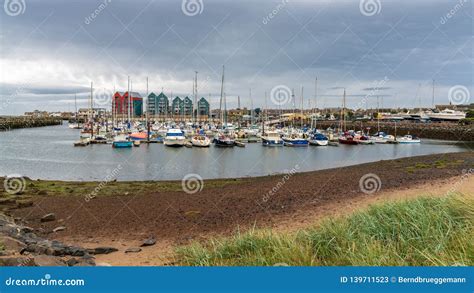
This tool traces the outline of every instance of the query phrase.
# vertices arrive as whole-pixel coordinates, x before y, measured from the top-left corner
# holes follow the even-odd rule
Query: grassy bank
[[[204,244],[195,243],[189,246],[178,248],[176,252],[177,264],[200,266],[231,266],[235,265],[254,266],[295,265],[320,265],[324,266],[341,265],[433,266],[474,265],[474,199],[460,196],[450,196],[441,198],[432,198],[424,197],[409,201],[388,203],[373,206],[366,210],[342,218],[325,220],[317,227],[300,231],[295,234],[278,234],[263,230],[255,230],[243,234],[239,233],[229,238],[214,239]]]

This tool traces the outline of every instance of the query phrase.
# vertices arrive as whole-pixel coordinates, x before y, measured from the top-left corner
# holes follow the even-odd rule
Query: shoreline
[[[43,237],[90,248],[94,246],[114,246],[119,252],[98,256],[96,261],[117,264],[114,260],[117,256],[126,264],[142,265],[167,264],[174,247],[188,244],[193,241],[204,241],[211,237],[232,235],[236,230],[243,231],[253,228],[270,228],[280,231],[293,231],[298,228],[313,225],[321,218],[340,216],[375,202],[391,199],[433,194],[449,186],[456,191],[466,184],[472,185],[474,177],[470,176],[460,184],[462,176],[474,168],[474,152],[464,152],[433,155],[381,161],[319,171],[295,173],[281,185],[283,175],[277,175],[240,179],[224,179],[204,180],[204,186],[201,192],[189,195],[181,190],[181,182],[109,182],[97,196],[88,202],[84,201],[84,193],[92,190],[98,185],[94,182],[31,181],[32,186],[27,188],[22,196],[31,200],[31,206],[9,209],[9,213]],[[379,190],[371,195],[360,191],[359,180],[366,174],[376,174],[380,179],[381,185]],[[135,254],[124,254],[125,249],[136,246],[151,235],[158,241],[155,245]],[[54,213],[57,220],[43,223],[39,220],[47,213]],[[281,186],[268,198],[264,197],[276,186]],[[51,232],[59,226],[67,227],[62,232]],[[35,188],[35,195],[30,193]]]

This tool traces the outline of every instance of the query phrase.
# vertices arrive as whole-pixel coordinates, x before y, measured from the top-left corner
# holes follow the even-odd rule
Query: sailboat
[[[354,139],[354,137],[351,133],[346,131],[345,115],[346,97],[346,91],[344,87],[343,102],[341,114],[341,127],[344,131],[342,137],[341,135],[338,140],[340,144],[357,145],[360,143],[358,141]]]
[[[233,147],[236,145],[235,140],[234,138],[230,136],[229,131],[227,127],[227,115],[226,100],[226,96],[224,93],[224,77],[225,67],[223,66],[222,76],[221,89],[221,106],[222,104],[222,100],[224,104],[224,112],[221,111],[221,121],[223,121],[223,127],[222,132],[220,132],[214,140],[215,146],[220,147]]]
[[[73,123],[69,123],[68,126],[71,129],[80,129],[82,128],[78,122],[77,119],[77,96],[75,93],[75,108],[74,121]]]
[[[265,120],[262,119],[262,133],[261,138],[263,147],[264,146],[268,146],[272,147],[277,146],[283,146],[284,143],[280,136],[279,132],[269,130],[265,132],[265,122],[268,121],[267,104],[267,94],[265,91],[265,111],[264,109],[265,116]]]
[[[294,147],[305,147],[309,145],[309,143],[307,139],[303,138],[302,133],[297,133],[299,132],[294,131],[293,124],[292,127],[288,129],[287,134],[282,137],[285,146]],[[295,107],[296,107],[295,95],[293,93],[292,95],[293,99]],[[293,111],[293,120],[294,122],[295,115],[295,111]],[[303,118],[301,115],[301,119]]]

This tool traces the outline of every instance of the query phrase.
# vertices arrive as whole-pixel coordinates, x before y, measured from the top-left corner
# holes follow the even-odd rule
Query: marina
[[[270,147],[257,143],[246,143],[244,148],[217,147],[213,144],[209,147],[175,148],[159,143],[148,144],[143,142],[139,147],[132,147],[132,142],[125,148],[112,148],[110,144],[91,144],[84,147],[74,147],[74,143],[80,135],[80,130],[69,129],[67,124],[62,125],[14,130],[0,134],[0,146],[2,153],[9,154],[0,158],[0,174],[19,174],[35,179],[48,179],[82,181],[100,181],[120,165],[123,171],[117,173],[117,180],[125,181],[142,180],[181,180],[185,174],[196,173],[206,179],[260,176],[285,173],[298,163],[301,172],[327,169],[389,159],[443,153],[468,151],[472,145],[445,141],[424,139],[419,144],[405,144],[341,145],[337,147],[330,146],[288,147]]]

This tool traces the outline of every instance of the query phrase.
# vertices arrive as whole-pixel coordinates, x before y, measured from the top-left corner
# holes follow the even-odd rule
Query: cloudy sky
[[[474,102],[473,69],[473,1],[412,0],[314,1],[279,0],[275,1],[145,0],[128,1],[112,0],[91,1],[81,0],[4,0],[0,30],[1,49],[0,114],[18,114],[35,109],[48,110],[74,110],[74,97],[76,93],[79,107],[87,105],[90,82],[94,82],[94,94],[98,104],[107,104],[111,91],[127,89],[127,76],[131,77],[133,90],[145,95],[147,76],[150,91],[182,96],[192,94],[194,72],[198,70],[198,89],[200,96],[210,97],[212,107],[218,107],[222,69],[225,64],[225,89],[229,107],[235,107],[239,95],[243,106],[250,106],[249,89],[251,89],[253,105],[275,107],[274,102],[289,102],[282,107],[292,107],[292,102],[285,99],[285,90],[293,89],[299,104],[303,87],[304,106],[313,105],[329,107],[340,105],[344,87],[347,92],[348,107],[375,107],[377,98],[385,106],[409,107],[430,106],[432,102],[432,80],[435,79],[435,99],[438,104],[449,104],[449,90],[456,86],[464,86],[463,101]],[[318,81],[315,100],[315,77]]]

